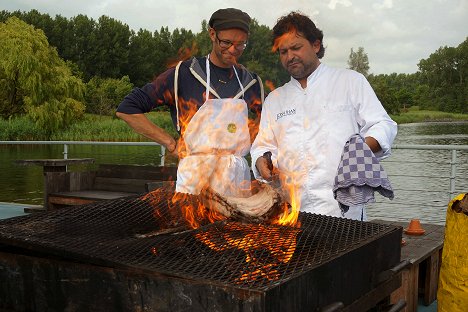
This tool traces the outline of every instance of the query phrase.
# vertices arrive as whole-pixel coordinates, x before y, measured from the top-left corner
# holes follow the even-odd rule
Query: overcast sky
[[[417,64],[422,59],[427,58],[440,47],[447,46],[456,47],[468,37],[468,0],[326,0],[322,1],[302,0],[269,1],[261,0],[217,1],[193,0],[79,0],[75,1],[59,0],[0,0],[0,9],[10,11],[18,10],[25,11],[36,9],[42,13],[47,13],[53,17],[58,14],[68,18],[81,14],[97,20],[101,15],[106,15],[128,25],[132,29],[137,30],[141,28],[153,31],[165,26],[171,31],[177,28],[189,29],[197,33],[201,31],[201,23],[203,19],[208,20],[212,13],[219,8],[234,7],[244,10],[261,24],[272,28],[278,17],[294,10],[298,10],[310,16],[315,23],[324,33],[325,56],[321,62],[338,67],[346,67],[351,48],[363,47],[369,58],[370,72],[376,74],[405,73],[415,73],[418,69]]]

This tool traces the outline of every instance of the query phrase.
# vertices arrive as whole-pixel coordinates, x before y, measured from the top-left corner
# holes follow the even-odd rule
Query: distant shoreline
[[[468,121],[468,114],[463,114],[444,112],[439,111],[419,110],[416,108],[412,108],[407,111],[402,113],[398,115],[391,115],[392,119],[399,124],[411,123],[434,122],[455,122]]]
[[[91,114],[85,114],[84,118],[72,124],[65,129],[61,130],[49,135],[35,125],[31,120],[26,117],[20,117],[9,120],[4,120],[0,119],[0,141],[39,141],[43,140],[62,141],[101,141],[132,142],[144,142],[148,140],[134,131],[123,121],[113,116],[103,116]],[[391,115],[391,118],[398,124],[420,123],[433,122],[468,122],[468,114],[459,114],[436,111],[419,110],[415,107],[413,107],[398,115]],[[178,134],[173,125],[169,111],[150,112],[148,116],[153,122],[176,138]]]

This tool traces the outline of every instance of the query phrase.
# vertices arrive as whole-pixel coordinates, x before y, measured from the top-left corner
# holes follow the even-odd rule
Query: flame
[[[198,50],[198,48],[196,44],[196,42],[192,42],[192,46],[190,48],[188,47],[183,47],[179,48],[178,52],[176,57],[172,58],[167,61],[167,68],[170,68],[176,66],[180,61],[184,61],[197,54]]]
[[[266,79],[265,84],[270,91],[276,90],[274,89],[277,87],[275,87],[273,82],[269,80],[267,80]]]
[[[277,269],[278,265],[286,263],[290,261],[296,248],[297,236],[301,229],[297,228],[289,228],[287,232],[281,228],[255,224],[227,223],[223,231],[212,232],[208,231],[195,234],[196,238],[213,250],[220,252],[235,248],[245,252],[246,269],[236,281],[238,284],[248,281],[254,281],[262,278],[270,280],[276,280],[280,278],[280,274]],[[265,251],[269,252],[268,256],[265,256]],[[248,233],[244,235],[239,235],[239,233]]]
[[[197,200],[193,200],[193,195],[188,194],[184,193],[175,193],[171,200],[174,210],[177,205],[181,207],[183,213],[186,220],[191,228],[195,229],[201,226],[201,221],[206,220],[211,223],[218,221],[224,220],[227,218],[216,211],[216,210],[206,206],[201,202]]]
[[[298,222],[298,218],[300,209],[299,201],[297,195],[297,186],[293,184],[286,185],[286,187],[289,191],[291,201],[290,204],[291,209],[285,202],[283,205],[283,212],[279,218],[276,223],[280,225],[295,226],[300,227],[300,222]]]
[[[280,37],[276,38],[272,47],[272,52],[274,52],[275,53],[284,42],[288,40],[293,36],[295,37],[300,35],[294,25],[289,25],[287,32],[286,32],[282,35]]]

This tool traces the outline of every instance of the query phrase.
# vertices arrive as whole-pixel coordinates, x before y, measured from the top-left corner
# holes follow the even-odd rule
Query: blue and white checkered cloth
[[[393,200],[394,194],[390,182],[386,173],[376,157],[364,140],[362,136],[358,134],[354,134],[349,139],[345,145],[337,171],[335,178],[333,190],[334,196],[338,202],[343,213],[347,212],[350,206],[354,206],[363,205],[370,202],[375,202],[374,191],[378,191],[383,196]]]

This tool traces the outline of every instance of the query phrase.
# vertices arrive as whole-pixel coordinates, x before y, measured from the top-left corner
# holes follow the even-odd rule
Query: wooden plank
[[[140,179],[116,178],[109,178],[101,177],[97,176],[95,179],[93,189],[96,190],[104,191],[121,192],[142,193],[146,192],[146,184],[151,181]]]
[[[421,284],[421,294],[423,294],[425,305],[430,305],[436,298],[441,255],[444,240],[445,228],[443,225],[428,224],[422,224],[425,234],[418,236],[403,234],[406,244],[401,250],[401,259],[408,259],[411,264],[410,270],[404,274],[408,276],[403,275],[402,287],[392,295],[392,302],[396,302],[400,298],[404,298],[407,302],[407,306],[404,311],[410,312],[415,311],[418,303],[418,288]],[[408,223],[393,221],[373,220],[372,222],[392,224],[407,227]],[[421,276],[418,274],[421,269]]]
[[[65,204],[65,201],[69,199],[70,201],[75,200],[83,199],[84,200],[102,200],[115,199],[135,195],[138,193],[126,192],[115,192],[92,190],[86,190],[84,191],[64,192],[52,194],[51,193],[49,197],[49,201],[56,203]]]
[[[138,165],[123,165],[105,164],[101,164],[98,169],[97,176],[103,177],[114,178],[141,179],[151,180],[156,181],[166,181],[171,180],[175,181],[177,176],[177,167],[161,166],[152,166],[146,165],[142,166]]]
[[[424,297],[424,303],[427,307],[429,305],[436,299],[438,282],[439,272],[439,263],[440,259],[439,256],[439,252],[435,252],[426,261],[427,265],[426,266],[425,278]]]
[[[74,197],[66,197],[50,195],[48,199],[49,199],[49,208],[53,210],[56,207],[53,205],[80,205],[92,203],[96,201],[96,199],[86,199]]]
[[[418,298],[418,281],[419,267],[420,266],[416,265],[402,271],[402,276],[401,287],[399,288],[391,294],[390,302],[393,304],[397,303],[401,299],[406,300],[406,307],[400,312],[417,312]]]

